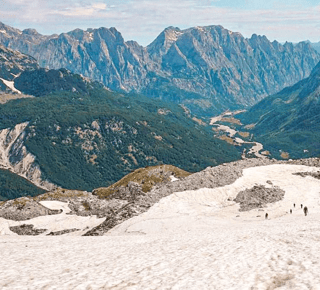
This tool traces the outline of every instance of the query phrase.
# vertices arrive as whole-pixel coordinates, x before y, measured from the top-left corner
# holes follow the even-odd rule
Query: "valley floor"
[[[7,289],[194,289],[320,289],[320,180],[309,176],[303,177],[292,173],[309,171],[314,172],[319,169],[298,165],[272,165],[245,169],[242,177],[232,184],[219,188],[188,191],[173,194],[164,198],[145,213],[128,220],[114,228],[102,237],[61,236],[57,237],[40,236],[36,237],[1,236],[0,289]],[[239,205],[231,201],[239,191],[257,185],[278,186],[285,190],[284,199],[260,209],[255,209],[248,212],[238,212]],[[309,214],[305,217],[300,206],[301,202],[309,207]],[[269,219],[263,218],[266,211],[269,215]]]

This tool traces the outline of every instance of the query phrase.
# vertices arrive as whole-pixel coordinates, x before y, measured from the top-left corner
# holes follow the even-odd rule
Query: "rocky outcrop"
[[[41,216],[52,215],[61,213],[61,210],[52,210],[47,208],[43,206],[39,203],[31,198],[27,197],[23,197],[14,200],[10,200],[2,203],[0,203],[0,217],[10,220],[19,221],[28,220],[37,217]]]
[[[320,171],[316,172],[299,172],[294,174],[297,175],[304,177],[309,176],[310,176],[317,179],[320,179]]]
[[[76,232],[74,231],[79,231],[79,229],[74,228],[72,229],[68,229],[59,231],[53,232],[48,233],[47,236],[55,236],[62,235],[67,233]]]
[[[11,171],[27,179],[39,187],[48,190],[52,190],[56,186],[46,180],[42,179],[42,174],[39,166],[35,162],[35,156],[28,152],[24,144],[26,136],[26,132],[25,130],[29,123],[27,122],[16,125],[14,128],[9,128],[0,130],[0,167]]]
[[[265,205],[269,203],[273,203],[282,200],[286,192],[279,187],[275,186],[269,188],[262,185],[258,185],[240,192],[239,192],[234,201],[240,204],[240,212],[244,211],[248,211],[257,208],[261,208]]]
[[[29,54],[36,58],[41,66],[53,69],[66,68],[73,72],[81,74],[101,82],[113,90],[122,90],[142,93],[151,96],[181,103],[199,113],[220,112],[226,109],[234,109],[251,105],[267,95],[272,94],[308,76],[313,68],[320,59],[320,54],[312,48],[309,43],[304,42],[294,45],[290,43],[281,44],[276,41],[271,42],[264,36],[253,35],[250,39],[245,38],[239,33],[235,33],[219,26],[196,27],[184,30],[173,27],[166,28],[148,47],[143,47],[133,41],[126,42],[118,31],[114,28],[89,29],[85,31],[78,29],[58,35],[44,36],[33,30],[27,30],[21,31],[0,23],[0,30],[6,33],[0,33],[0,42],[7,47]]]
[[[9,227],[10,230],[15,233],[19,235],[29,235],[34,236],[39,235],[48,230],[44,229],[36,229],[35,230],[34,225],[26,224],[24,224],[20,226],[13,226]]]

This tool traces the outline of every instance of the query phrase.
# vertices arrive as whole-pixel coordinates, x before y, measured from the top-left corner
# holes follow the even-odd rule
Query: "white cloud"
[[[230,30],[238,31],[249,38],[253,33],[264,34],[271,39],[295,41],[309,39],[313,41],[320,41],[319,16],[320,6],[306,6],[302,0],[281,7],[276,1],[271,1],[266,4],[257,5],[258,1],[245,1],[189,0],[99,0],[94,2],[87,0],[58,0],[54,2],[43,0],[28,1],[24,0],[6,0],[5,5],[0,7],[0,18],[4,23],[21,28],[34,27],[42,33],[59,33],[68,31],[76,28],[99,27],[103,26],[108,27],[114,26],[122,33],[127,40],[133,39],[144,45],[148,44],[167,26],[177,26],[181,28],[203,25],[222,25]],[[237,4],[225,6],[227,2]]]

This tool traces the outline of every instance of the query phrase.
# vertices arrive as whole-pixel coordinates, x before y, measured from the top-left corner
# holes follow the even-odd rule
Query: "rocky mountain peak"
[[[176,42],[179,37],[184,33],[177,27],[170,26],[160,33],[156,39],[150,44],[148,45],[147,49],[151,57],[159,58],[160,57],[168,51],[172,44]]]
[[[112,90],[120,90],[137,92],[149,96],[177,102],[181,102],[194,112],[201,112],[205,115],[214,112],[220,112],[227,109],[239,109],[253,104],[269,94],[275,93],[283,88],[309,76],[310,72],[320,59],[320,54],[307,44],[294,45],[289,43],[282,45],[277,42],[270,42],[265,36],[253,35],[250,39],[244,38],[239,32],[233,32],[218,25],[198,26],[183,30],[176,27],[168,27],[146,48],[133,41],[126,42],[120,32],[115,27],[83,30],[78,29],[56,36],[43,36],[34,32],[22,33],[12,28],[10,32],[0,33],[0,42],[7,47],[19,50],[36,58],[42,67],[57,69],[64,67],[72,71],[101,82]]]
[[[28,28],[30,29],[25,29],[21,32],[24,34],[31,35],[35,35],[36,36],[40,35],[37,31],[36,29],[32,29]]]

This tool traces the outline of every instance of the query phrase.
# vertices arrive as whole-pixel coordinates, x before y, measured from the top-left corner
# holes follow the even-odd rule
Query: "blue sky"
[[[267,36],[271,40],[275,39],[281,42],[288,41],[296,42],[309,39],[313,42],[320,42],[320,0],[286,0],[286,2],[269,0],[131,0],[97,0],[93,1],[83,0],[0,0],[0,21],[8,25],[21,29],[34,28],[43,34],[49,34],[67,32],[76,28],[82,29],[104,27],[116,27],[122,34],[126,40],[135,40],[142,45],[148,45],[165,27],[174,26],[182,29],[195,26],[210,25],[221,25],[230,30],[240,33],[246,37],[250,37],[254,33]]]

